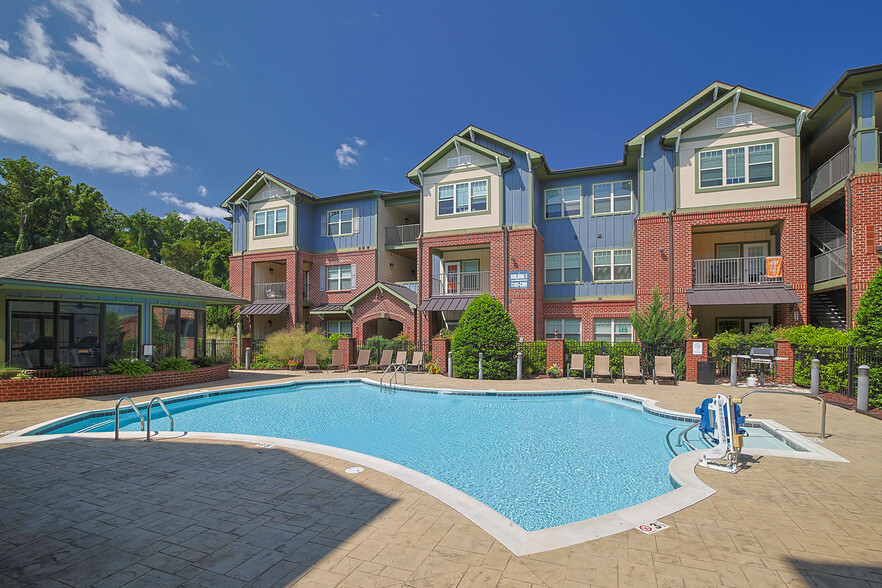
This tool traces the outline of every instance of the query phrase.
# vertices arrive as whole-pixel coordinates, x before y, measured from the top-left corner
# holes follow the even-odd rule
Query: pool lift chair
[[[739,458],[746,432],[741,426],[745,420],[741,413],[740,407],[741,399],[719,394],[714,397],[705,399],[695,411],[700,417],[698,422],[685,430],[681,434],[685,439],[685,434],[694,427],[698,425],[699,430],[708,441],[717,443],[702,455],[699,464],[704,467],[732,473],[736,473],[740,468]]]

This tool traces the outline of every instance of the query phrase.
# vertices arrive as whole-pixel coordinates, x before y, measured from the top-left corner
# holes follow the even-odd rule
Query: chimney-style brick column
[[[446,338],[434,338],[432,341],[432,362],[440,368],[442,374],[450,376],[452,375],[447,373],[447,358],[451,345],[450,339]]]
[[[776,361],[776,371],[778,383],[785,384],[792,384],[795,364],[795,355],[796,351],[791,344],[789,340],[783,339],[776,339],[776,353],[777,357],[787,358],[787,359]]]
[[[350,366],[354,366],[357,360],[357,352],[356,339],[353,337],[340,337],[337,341],[338,347],[343,353],[343,364],[345,368],[349,368]]]
[[[708,339],[688,339],[686,343],[686,381],[694,382],[697,381],[697,363],[700,361],[707,361],[708,357]],[[700,353],[696,354],[694,352],[699,350],[700,345]]]
[[[565,350],[565,344],[563,339],[549,339],[546,343],[546,350],[547,354],[546,361],[546,370],[552,365],[558,366],[561,370],[562,373],[565,368],[564,362]]]

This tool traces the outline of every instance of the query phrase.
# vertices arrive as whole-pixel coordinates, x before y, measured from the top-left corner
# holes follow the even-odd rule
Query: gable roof
[[[343,309],[349,311],[359,301],[363,299],[376,290],[385,291],[400,299],[410,306],[413,310],[417,308],[417,293],[410,289],[393,283],[385,282],[377,282],[371,286],[344,305]]]
[[[469,137],[473,142],[475,133],[481,135],[495,142],[505,146],[515,151],[522,152],[532,160],[538,163],[544,156],[541,152],[531,149],[473,125],[469,125],[457,135],[461,137]]]
[[[220,206],[229,210],[233,205],[249,195],[253,188],[261,181],[266,178],[286,188],[290,195],[299,194],[308,199],[314,200],[318,200],[317,196],[299,187],[268,172],[258,169],[228,197],[224,201]]]
[[[207,303],[235,304],[248,303],[246,299],[194,277],[131,252],[93,236],[89,236],[0,259],[0,285],[11,283],[24,283],[84,287],[99,289],[133,291],[149,294],[159,294],[192,299]]]
[[[498,159],[503,168],[511,167],[512,163],[511,158],[480,145],[458,135],[454,135],[437,148],[428,156],[405,175],[412,182],[419,183],[419,177],[421,172],[430,167],[439,160],[452,148],[462,145],[491,159]]]

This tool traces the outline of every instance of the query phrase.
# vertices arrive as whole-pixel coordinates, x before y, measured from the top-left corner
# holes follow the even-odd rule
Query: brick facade
[[[536,339],[545,339],[544,319],[579,318],[582,324],[582,340],[589,341],[594,339],[594,318],[629,318],[631,310],[635,308],[633,300],[598,300],[596,301],[546,302],[542,305],[544,318]]]
[[[377,334],[376,325],[376,320],[383,318],[395,320],[402,324],[402,333],[406,334],[410,340],[416,340],[416,312],[405,302],[396,296],[378,290],[379,296],[369,295],[355,304],[352,308],[351,314],[353,318],[353,334],[356,339],[363,341]]]
[[[447,373],[447,360],[448,354],[451,348],[451,340],[447,338],[432,338],[432,362],[439,368],[442,375],[451,375]]]
[[[686,343],[686,372],[685,381],[695,382],[697,379],[697,366],[698,362],[707,361],[708,357],[708,339],[688,339]],[[694,343],[701,343],[701,354],[694,354],[695,348]]]
[[[857,175],[851,181],[852,201],[852,227],[847,227],[846,233],[852,241],[851,263],[852,273],[851,277],[852,289],[851,294],[852,314],[856,311],[860,300],[870,281],[879,269],[880,265],[875,248],[882,245],[882,173]]]

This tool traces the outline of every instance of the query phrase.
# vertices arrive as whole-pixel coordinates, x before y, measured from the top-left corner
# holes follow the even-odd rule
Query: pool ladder
[[[392,394],[392,390],[393,381],[397,386],[397,376],[400,370],[403,374],[405,386],[406,382],[407,369],[405,364],[390,364],[385,370],[381,376],[380,381],[380,390],[383,391],[383,380],[388,373],[392,370],[392,375],[387,385],[388,387],[388,393]]]
[[[131,405],[133,410],[138,416],[141,422],[141,430],[145,431],[145,419],[134,402],[130,397],[125,396],[118,399],[115,407],[114,418],[114,439],[119,441],[120,437],[119,420],[120,406],[124,401],[128,401]],[[147,412],[146,431],[146,441],[151,441],[151,408],[156,401],[170,419],[170,430],[174,431],[174,421],[172,416],[163,402],[158,396],[151,399],[146,408]]]

